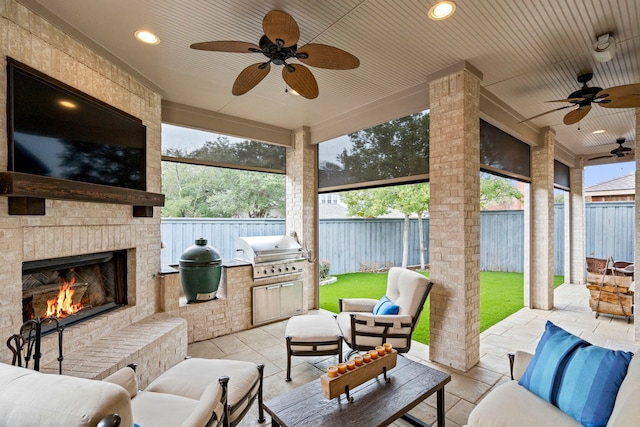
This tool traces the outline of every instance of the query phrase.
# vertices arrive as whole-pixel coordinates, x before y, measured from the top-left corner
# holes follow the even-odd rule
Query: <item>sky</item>
[[[586,166],[584,176],[584,187],[588,187],[595,184],[614,179],[635,171],[635,161],[631,161],[629,162],[615,163],[606,165]]]

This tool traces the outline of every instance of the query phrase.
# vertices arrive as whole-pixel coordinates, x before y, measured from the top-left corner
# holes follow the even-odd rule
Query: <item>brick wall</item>
[[[129,307],[120,309],[80,325],[66,328],[64,336],[65,354],[85,343],[88,337],[97,338],[96,334],[106,334],[149,316],[159,310],[159,293],[156,276],[160,266],[160,209],[155,207],[154,218],[132,218],[132,206],[55,200],[46,200],[46,216],[8,216],[8,198],[0,196],[0,245],[3,261],[0,265],[0,337],[4,339],[17,332],[21,324],[22,262],[55,257],[124,249],[129,252]],[[137,81],[131,76],[48,22],[13,0],[0,0],[0,97],[0,171],[7,171],[6,96],[6,58],[11,57],[37,70],[141,119],[147,130],[147,191],[159,193],[161,189],[160,160],[160,126],[161,120],[160,95]],[[46,337],[44,344],[44,363],[57,355],[53,338]],[[10,360],[9,350],[0,352],[0,361],[6,362]]]

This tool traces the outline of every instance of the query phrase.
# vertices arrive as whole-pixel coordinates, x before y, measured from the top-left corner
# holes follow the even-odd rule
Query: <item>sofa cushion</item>
[[[525,389],[515,381],[510,381],[497,387],[484,397],[482,401],[473,409],[468,418],[468,427],[504,427],[508,426],[539,427],[546,426],[561,427],[581,427],[580,423],[554,406]]]
[[[587,345],[587,342],[567,332],[548,321],[545,326],[545,331],[538,344],[534,355],[525,372],[518,382],[519,384],[546,401],[556,405],[556,396],[557,392],[565,365],[571,354],[577,347]]]
[[[596,346],[589,345],[585,347],[577,348],[572,354],[565,367],[557,395],[557,403],[559,408],[573,417],[587,427],[606,426],[613,409],[619,388],[625,377],[632,354],[628,352],[611,350]]]
[[[118,413],[122,419],[121,426],[131,427],[133,423],[131,412],[130,397],[126,390],[117,385],[100,381],[62,375],[41,373],[0,363],[0,426],[52,426],[52,418],[55,413],[55,425],[70,427],[95,427],[101,418],[113,413]]]
[[[378,315],[396,315],[399,313],[400,307],[392,302],[385,294],[378,302],[373,309],[373,314]]]

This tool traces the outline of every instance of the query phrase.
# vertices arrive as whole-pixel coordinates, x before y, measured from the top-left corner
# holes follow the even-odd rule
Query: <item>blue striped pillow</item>
[[[519,380],[519,384],[543,399],[555,405],[555,396],[564,366],[572,353],[577,347],[588,345],[587,342],[567,332],[548,320],[545,326],[545,331],[538,344],[533,357],[523,375]]]
[[[586,427],[597,427],[606,425],[613,410],[619,387],[624,379],[633,354],[629,352],[612,350],[591,345],[586,347],[576,349],[566,365],[557,395],[557,405],[561,410],[574,418]]]
[[[533,393],[554,405],[587,427],[606,426],[613,409],[619,388],[626,375],[627,369],[633,353],[621,351],[615,351],[592,345],[581,338],[577,337],[548,321],[545,326],[545,331],[537,347],[534,355],[519,383]]]
[[[378,302],[374,307],[373,312],[374,315],[398,315],[400,306],[394,304],[385,294]]]

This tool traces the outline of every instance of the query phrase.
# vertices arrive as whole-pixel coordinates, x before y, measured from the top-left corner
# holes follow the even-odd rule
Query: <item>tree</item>
[[[428,210],[430,195],[428,183],[415,184],[391,187],[381,187],[370,189],[353,191],[344,193],[341,197],[347,206],[347,215],[369,218],[383,215],[394,209],[398,210],[404,214],[403,239],[402,267],[406,268],[408,263],[409,221],[411,215],[417,212],[419,219],[420,246],[421,260],[421,269],[425,268],[424,256],[425,244],[423,235],[422,214]]]
[[[522,200],[524,196],[508,179],[482,172],[480,180],[480,205],[481,209],[485,209],[488,206],[495,205],[510,205],[514,200]]]
[[[200,166],[171,162],[162,162],[162,173],[163,192],[166,198],[165,205],[162,209],[162,217],[218,217],[222,218],[241,217],[261,218],[281,214],[285,206],[285,188],[284,175]]]
[[[402,177],[428,173],[429,169],[428,161],[429,149],[429,113],[420,112],[366,129],[348,135],[352,143],[350,150],[345,150],[338,156],[338,160],[351,177],[353,182],[361,182]]]

